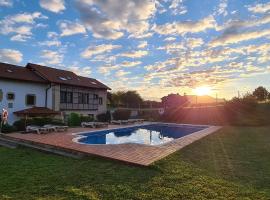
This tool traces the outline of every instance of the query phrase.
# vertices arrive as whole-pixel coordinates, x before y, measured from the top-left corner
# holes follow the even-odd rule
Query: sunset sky
[[[28,62],[38,63],[53,67],[70,70],[81,75],[96,78],[111,87],[114,91],[131,89],[136,90],[145,98],[156,100],[169,93],[194,93],[196,87],[211,87],[211,95],[228,98],[236,96],[238,90],[242,94],[253,89],[261,84],[270,89],[270,1],[246,0],[105,0],[0,0],[0,61],[24,66]]]

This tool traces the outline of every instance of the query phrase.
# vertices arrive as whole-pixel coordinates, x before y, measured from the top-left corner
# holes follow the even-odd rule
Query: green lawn
[[[91,158],[80,160],[51,155],[23,148],[13,150],[0,147],[0,199],[13,199],[26,200],[37,199],[42,200],[61,199],[79,200],[90,199],[126,199],[178,199],[266,199],[270,199],[270,127],[248,127],[244,128],[238,127],[226,127],[216,133],[196,142],[180,151],[175,153],[147,168],[129,166],[119,163],[96,158]]]

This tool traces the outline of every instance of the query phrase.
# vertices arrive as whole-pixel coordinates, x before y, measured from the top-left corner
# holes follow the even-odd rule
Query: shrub
[[[29,124],[26,124],[25,120],[24,119],[20,119],[20,120],[14,122],[13,125],[18,131],[25,131],[25,126]]]
[[[8,124],[3,124],[2,127],[2,131],[1,129],[2,133],[9,133],[17,131],[15,130],[17,129],[13,126]]]
[[[68,118],[68,125],[71,126],[80,126],[81,122],[81,119],[79,114],[75,113],[71,113]]]
[[[80,121],[83,122],[90,122],[94,121],[94,118],[90,116],[80,116]]]
[[[119,110],[121,109],[114,111],[113,115],[113,119],[116,120],[125,120],[129,119],[131,112],[130,110]]]
[[[25,120],[26,119],[21,119],[14,122],[13,125],[16,129],[16,130],[21,131],[25,131],[25,126],[32,125],[43,126],[47,124],[60,125],[65,125],[65,124],[62,120],[58,119],[50,118],[43,118],[39,117],[37,118],[33,118],[27,119],[26,123]]]
[[[99,114],[96,116],[98,121],[103,122],[109,122],[111,120],[111,116],[109,111],[108,111],[105,113]]]

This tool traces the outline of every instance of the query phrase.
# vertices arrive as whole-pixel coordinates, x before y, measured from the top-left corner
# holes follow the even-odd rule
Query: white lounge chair
[[[102,122],[82,122],[81,125],[83,127],[98,128],[108,127],[108,123]]]
[[[108,123],[102,122],[94,122],[95,127],[97,128],[101,128],[108,127]]]
[[[82,127],[87,128],[85,127],[95,128],[95,126],[94,122],[82,122],[81,125]]]
[[[48,125],[44,125],[43,127],[48,129],[50,131],[59,132],[62,131],[60,132],[64,131],[67,131],[68,127],[69,126],[64,126],[58,125],[46,124]]]
[[[44,127],[36,126],[27,126],[26,129],[27,134],[28,133],[33,132],[38,133],[36,134],[47,133],[48,131],[48,129]]]
[[[122,121],[120,120],[111,120],[111,123],[117,125],[121,125],[122,123]]]

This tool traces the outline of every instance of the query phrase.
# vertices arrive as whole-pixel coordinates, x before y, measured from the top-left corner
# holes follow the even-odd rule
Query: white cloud
[[[183,0],[172,0],[171,5],[168,7],[173,11],[171,12],[175,15],[181,15],[187,13],[187,9],[186,6],[183,5]]]
[[[260,14],[265,13],[269,11],[270,11],[270,2],[267,3],[263,4],[257,4],[254,6],[250,6],[249,5],[248,10],[254,13],[262,13]]]
[[[155,25],[153,28],[153,30],[160,34],[166,35],[171,34],[178,34],[183,35],[187,33],[195,33],[204,31],[208,29],[214,29],[216,26],[216,22],[213,16],[210,15],[210,16],[195,22],[189,21],[179,22],[167,23],[163,25]]]
[[[148,44],[147,41],[141,41],[137,47],[139,48],[143,48],[147,47]]]
[[[45,59],[45,62],[49,64],[58,64],[62,63],[63,59],[63,55],[56,51],[47,50],[43,50],[41,53],[41,58]]]
[[[131,58],[138,58],[146,56],[148,53],[148,51],[140,50],[136,51],[126,52],[120,54],[119,56]]]
[[[203,45],[204,43],[204,41],[200,38],[188,38],[187,41],[187,46],[192,49]]]
[[[68,67],[68,71],[69,70],[73,72],[78,75],[83,76],[90,76],[91,72],[91,67],[85,67],[71,66],[72,67]]]
[[[57,40],[46,40],[48,41],[39,42],[38,44],[42,46],[48,46],[49,47],[54,46],[58,47],[61,46],[61,41]]]
[[[141,64],[143,62],[139,61],[135,61],[131,62],[129,61],[125,61],[121,63],[120,66],[129,68],[130,67],[134,67]]]
[[[177,39],[174,37],[168,37],[163,40],[165,41],[170,41],[168,42],[172,41],[175,41]]]
[[[148,20],[153,16],[156,10],[155,6],[155,2],[152,0],[131,0],[127,1],[119,0],[77,0],[77,7],[81,15],[81,19],[87,29],[93,32],[93,36],[97,38],[114,39],[121,38],[124,34],[124,30],[131,34],[135,37],[140,36],[147,32],[149,28],[149,24]]]
[[[223,46],[230,44],[235,44],[244,41],[255,39],[263,37],[268,36],[270,35],[270,30],[268,29],[264,29],[264,30],[239,33],[226,33],[215,39],[210,42],[209,45],[210,47]]]
[[[86,33],[86,29],[85,28],[82,24],[75,22],[73,22],[65,20],[66,21],[63,21],[59,23],[59,27],[61,31],[61,36],[68,36],[78,34],[82,34]]]
[[[220,2],[217,9],[214,14],[226,16],[228,15],[227,9],[228,5],[228,0],[220,0]]]
[[[101,45],[94,46],[90,46],[81,53],[81,57],[86,58],[91,58],[92,56],[104,53],[112,52],[110,51],[121,48],[121,45],[104,44]]]
[[[40,0],[40,6],[45,9],[55,13],[58,13],[64,10],[65,10],[65,4],[64,0]]]
[[[11,0],[0,0],[0,6],[11,7],[13,5],[13,1]]]
[[[123,70],[120,70],[116,72],[115,75],[116,77],[120,78],[121,77],[125,77],[123,76],[127,75],[131,73]]]
[[[23,58],[23,55],[20,51],[11,49],[0,49],[0,60],[5,61],[3,62],[14,63],[19,63],[21,62]]]
[[[0,34],[6,35],[13,34],[11,38],[12,41],[25,41],[30,38],[31,38],[32,34],[32,30],[35,26],[35,20],[40,19],[47,19],[47,17],[43,15],[39,12],[36,12],[32,13],[21,13],[14,15],[10,15],[5,17],[1,20],[0,21]]]

